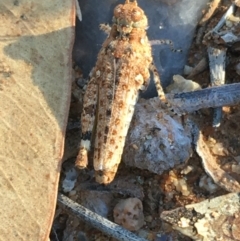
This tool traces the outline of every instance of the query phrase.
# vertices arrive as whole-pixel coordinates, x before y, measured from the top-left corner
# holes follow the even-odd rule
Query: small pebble
[[[138,150],[139,149],[137,145],[136,144],[132,144],[133,149]]]
[[[240,165],[237,165],[233,164],[232,167],[232,172],[236,172],[234,173],[240,174]]]
[[[193,68],[193,67],[186,65],[184,67],[184,75],[188,75],[192,72]]]
[[[212,179],[206,175],[205,175],[201,177],[199,183],[199,187],[204,189],[211,193],[213,193],[218,189],[220,188],[215,184],[214,184]]]
[[[225,23],[227,27],[231,28],[233,25],[233,23],[231,21],[227,20],[226,19],[226,23]]]
[[[193,170],[193,167],[189,165],[181,171],[181,174],[187,175],[188,174]]]
[[[240,165],[240,156],[235,156],[234,158]]]
[[[225,156],[227,152],[224,147],[222,143],[216,143],[213,147],[211,151],[213,152],[213,154],[220,156]]]
[[[145,221],[148,222],[152,222],[153,221],[153,217],[150,215],[149,215],[145,217]]]
[[[69,192],[69,197],[74,196],[75,196],[77,192],[75,191],[77,190],[73,190]]]
[[[139,237],[144,238],[146,239],[148,236],[148,231],[141,229],[137,232],[137,233]]]

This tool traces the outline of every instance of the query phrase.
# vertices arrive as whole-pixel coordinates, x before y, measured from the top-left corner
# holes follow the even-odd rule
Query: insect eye
[[[141,20],[142,16],[143,13],[142,13],[141,9],[137,8],[136,8],[132,10],[131,17],[132,21],[136,22],[137,21]]]
[[[117,6],[116,7],[114,10],[114,16],[115,18],[119,18],[122,11],[122,9],[123,5],[121,4],[120,4]]]

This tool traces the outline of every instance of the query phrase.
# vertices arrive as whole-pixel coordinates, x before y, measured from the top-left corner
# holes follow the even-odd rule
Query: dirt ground
[[[112,184],[105,186],[98,184],[94,181],[93,173],[91,165],[87,170],[81,170],[74,171],[74,162],[78,151],[78,147],[80,140],[80,117],[82,105],[82,87],[84,83],[81,72],[81,66],[74,65],[75,79],[73,83],[71,107],[67,132],[64,160],[59,187],[60,192],[65,192],[68,197],[99,214],[104,216],[113,221],[113,208],[120,199],[124,199],[130,197],[137,197],[143,202],[144,222],[143,227],[135,233],[149,240],[158,241],[172,241],[179,240],[190,241],[191,239],[172,229],[170,225],[164,222],[159,218],[162,211],[169,210],[189,204],[199,202],[209,198],[217,197],[228,192],[214,184],[212,180],[208,177],[201,163],[201,159],[195,152],[192,156],[184,165],[178,166],[160,175],[153,174],[148,171],[125,166],[123,162],[120,166],[116,179]],[[223,108],[223,115],[220,127],[216,128],[212,128],[212,109],[202,110],[197,113],[198,121],[205,139],[213,155],[217,157],[218,163],[222,169],[230,173],[238,181],[240,181],[239,175],[240,171],[239,165],[240,159],[240,128],[238,120],[240,119],[240,110],[239,106]],[[50,237],[51,241],[64,241],[77,240],[98,241],[115,240],[108,237],[57,206],[55,218]],[[218,45],[217,41],[209,39],[203,43],[198,39],[203,39],[202,36],[215,26],[226,10],[230,3],[224,0],[207,23],[202,31],[198,26],[189,54],[187,65],[194,67],[207,55],[207,47],[209,44]],[[239,50],[237,44],[234,46],[230,46],[227,53],[226,80],[227,84],[239,82],[240,76],[235,72],[239,69],[238,62],[238,58]],[[190,79],[200,84],[202,88],[206,88],[210,86],[209,68],[206,66]],[[182,183],[187,191],[185,192],[175,183]],[[70,176],[71,182],[66,185],[66,176]],[[204,34],[199,34],[201,30]]]

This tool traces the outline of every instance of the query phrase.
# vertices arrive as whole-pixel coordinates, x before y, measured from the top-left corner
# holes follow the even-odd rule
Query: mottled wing
[[[129,50],[129,44],[122,45],[122,51],[121,58],[114,58],[112,53],[107,54],[103,62],[104,69],[103,74],[99,83],[99,95],[98,118],[98,122],[96,134],[94,153],[94,168],[96,172],[96,181],[102,183],[107,183],[111,182],[115,175],[120,162],[129,126],[134,112],[134,108],[138,98],[139,91],[143,86],[145,82],[149,77],[148,65],[151,59],[147,58],[136,58],[136,56],[144,54],[136,49],[134,52]],[[119,42],[118,44],[118,49],[120,49]],[[131,46],[131,50],[135,47]]]

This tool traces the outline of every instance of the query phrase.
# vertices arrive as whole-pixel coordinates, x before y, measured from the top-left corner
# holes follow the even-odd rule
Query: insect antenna
[[[174,46],[173,42],[171,40],[167,39],[161,39],[159,40],[151,40],[150,43],[152,46],[155,45],[160,45],[165,44],[169,46],[171,51],[174,52],[182,52],[182,49],[175,49]]]

